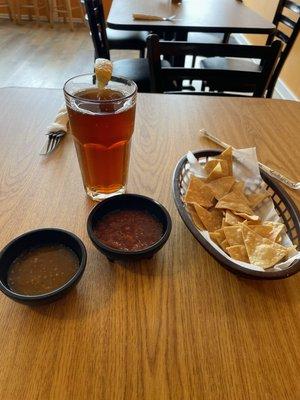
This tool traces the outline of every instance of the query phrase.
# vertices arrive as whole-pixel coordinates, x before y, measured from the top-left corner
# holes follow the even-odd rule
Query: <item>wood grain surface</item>
[[[50,305],[30,308],[14,302],[0,293],[0,396],[3,400],[68,399],[133,399],[146,400],[167,399],[294,400],[299,398],[300,303],[299,298],[300,274],[281,281],[252,281],[238,278],[224,269],[204,250],[187,230],[176,211],[172,198],[171,179],[176,162],[186,151],[215,147],[197,136],[202,126],[236,147],[256,146],[261,161],[299,180],[299,141],[300,103],[261,99],[218,98],[139,94],[135,133],[133,142],[128,191],[148,195],[162,202],[170,212],[173,222],[173,230],[165,247],[151,260],[130,264],[110,263],[93,247],[86,234],[86,219],[94,203],[85,196],[71,137],[67,137],[52,156],[45,158],[37,155],[43,142],[45,128],[53,119],[63,100],[61,90],[2,88],[0,92],[1,109],[0,124],[0,204],[1,248],[11,239],[28,230],[41,227],[60,227],[70,230],[82,238],[87,248],[88,260],[86,271],[76,289],[60,300]],[[300,207],[299,194],[292,193],[294,199]]]
[[[149,1],[135,0],[113,0],[107,21],[109,27],[117,29],[160,30],[180,30],[197,31],[220,32],[271,33],[275,28],[273,24],[237,0],[207,0],[199,2],[198,0],[183,0],[180,4],[175,4],[170,0],[153,0]],[[165,21],[141,21],[133,20],[132,13],[137,13],[167,17],[172,15],[176,15],[176,19],[171,22]]]

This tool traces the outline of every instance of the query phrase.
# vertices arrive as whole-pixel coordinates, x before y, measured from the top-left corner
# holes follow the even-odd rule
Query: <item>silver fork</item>
[[[42,155],[47,155],[53,152],[56,148],[60,142],[62,138],[65,134],[67,132],[61,131],[58,131],[54,132],[50,132],[46,133],[47,138],[45,143],[41,149],[39,154]]]
[[[175,19],[176,15],[171,15],[173,16],[166,17],[162,17],[162,20],[165,21],[173,21]]]

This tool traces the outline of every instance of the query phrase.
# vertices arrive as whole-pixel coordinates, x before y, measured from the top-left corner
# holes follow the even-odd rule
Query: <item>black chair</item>
[[[109,45],[107,36],[102,4],[102,0],[84,0],[89,26],[94,47],[94,58],[103,58],[110,59]],[[113,62],[113,74],[117,76],[122,76],[128,79],[135,81],[138,87],[139,92],[150,92],[150,76],[148,60],[143,58],[124,59]]]
[[[196,32],[189,32],[187,41],[193,43],[219,44],[224,43],[237,44],[237,42],[235,38],[228,33],[216,33]],[[191,66],[195,68],[196,58],[196,57],[193,57]]]
[[[300,27],[300,5],[291,0],[280,0],[274,17],[273,22],[277,29],[275,33],[268,36],[266,45],[270,45],[274,40],[276,38],[280,39],[284,46],[275,69],[268,85],[266,97],[271,98],[278,78],[286,60],[292,48],[299,33]],[[201,67],[209,69],[220,69],[258,71],[261,69],[261,64],[257,64],[250,60],[238,60],[226,59],[218,57],[208,58],[201,61]],[[203,84],[208,87],[213,91],[223,91],[224,87],[213,80],[210,79]],[[232,89],[244,92],[248,91],[249,87],[242,85],[239,86],[235,85]],[[287,11],[294,19],[284,14]],[[285,27],[283,32],[281,25]]]
[[[219,44],[224,43],[237,44],[237,43],[236,39],[232,36],[230,36],[230,33],[218,33],[196,32],[189,32],[188,35],[187,41],[193,43]],[[192,59],[191,67],[195,68],[196,60],[196,56],[193,56]],[[192,84],[192,81],[190,81],[190,84]]]
[[[158,93],[169,93],[168,86],[172,83],[176,83],[177,80],[190,79],[202,81],[206,81],[212,79],[216,82],[235,82],[239,84],[247,84],[252,87],[253,97],[263,97],[273,71],[280,52],[281,46],[280,41],[275,41],[269,46],[257,46],[222,44],[205,44],[181,42],[160,41],[158,35],[149,35],[147,41],[147,48],[150,67],[151,85],[151,91]],[[260,59],[262,67],[259,71],[248,71],[217,69],[209,69],[162,66],[160,60],[162,55],[172,56],[183,55],[212,57],[218,55],[225,57],[251,58]],[[200,94],[210,95],[210,92],[196,92]],[[190,94],[181,90],[180,94]],[[195,92],[190,93],[195,95]]]
[[[133,31],[117,30],[109,28],[106,28],[106,33],[108,41],[109,47],[112,50],[138,50],[141,58],[145,57],[146,41],[149,31]],[[101,18],[104,24],[106,24],[102,0],[99,0],[99,7],[97,12],[99,12],[99,18]],[[89,15],[85,14],[85,19],[88,23],[88,16]],[[84,6],[85,1],[81,0],[81,2]]]

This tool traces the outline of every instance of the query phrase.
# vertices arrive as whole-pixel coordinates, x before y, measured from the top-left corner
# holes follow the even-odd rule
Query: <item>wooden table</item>
[[[68,136],[51,157],[43,158],[37,154],[43,142],[45,128],[53,119],[62,102],[62,91],[48,89],[0,88],[1,111],[0,122],[0,152],[1,170],[0,204],[1,248],[12,238],[28,230],[40,227],[59,227],[70,230],[81,237],[87,247],[88,262],[85,274],[76,289],[60,300],[50,305],[30,308],[14,302],[0,293],[0,333],[1,345],[0,392],[2,400],[129,399],[150,400],[173,399],[238,399],[296,399],[299,394],[300,303],[299,298],[300,274],[281,281],[256,281],[240,279],[224,269],[202,248],[185,227],[174,206],[171,190],[172,173],[178,159],[190,149],[195,150],[214,146],[198,137],[199,128],[204,127],[235,147],[257,146],[259,160],[297,179],[300,174],[299,160],[295,157],[299,144],[300,104],[290,101],[144,94],[139,95],[128,190],[150,196],[162,202],[168,209],[173,220],[173,228],[169,241],[153,259],[124,266],[118,263],[111,264],[93,247],[86,234],[86,218],[94,203],[85,197],[72,140]],[[291,194],[300,207],[299,192]]]
[[[172,3],[171,0],[113,0],[109,14],[107,24],[110,28],[128,30],[147,30],[155,32],[160,31],[175,31],[183,33],[189,31],[215,32],[234,33],[263,33],[268,34],[274,31],[275,27],[272,23],[253,11],[238,0],[182,0],[182,3],[177,5]],[[164,17],[176,15],[176,20],[171,22],[165,21],[134,21],[132,15],[134,13],[139,13],[151,15],[156,15]]]

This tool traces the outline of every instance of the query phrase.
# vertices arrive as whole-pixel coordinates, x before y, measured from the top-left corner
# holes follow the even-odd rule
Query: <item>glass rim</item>
[[[90,103],[110,103],[118,101],[122,101],[130,98],[137,94],[137,86],[135,82],[122,76],[114,76],[113,74],[109,82],[111,82],[114,78],[126,81],[122,83],[124,83],[128,82],[129,83],[133,86],[133,92],[127,95],[125,95],[117,99],[98,100],[90,99],[85,99],[82,97],[77,96],[73,94],[70,94],[66,88],[67,84],[74,79],[82,77],[93,76],[95,76],[95,73],[84,73],[86,74],[81,74],[74,76],[70,78],[65,82],[63,86],[63,90],[64,94],[74,99],[83,100]]]

